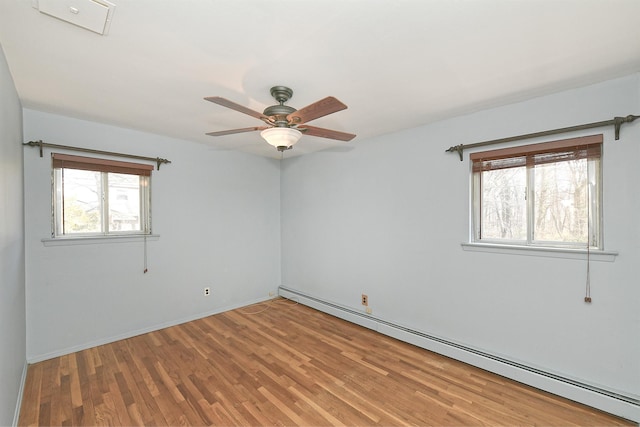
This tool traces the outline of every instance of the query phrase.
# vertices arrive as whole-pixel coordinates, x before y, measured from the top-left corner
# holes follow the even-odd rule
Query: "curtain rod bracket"
[[[630,123],[639,118],[640,118],[640,116],[630,115],[629,115],[625,117],[615,117],[614,119],[615,133],[615,140],[619,140],[620,129],[622,124],[625,123]]]
[[[446,152],[452,152],[456,151],[459,155],[460,161],[463,161],[463,155],[464,145],[462,144],[458,144],[460,145],[453,146],[446,150]]]
[[[157,157],[159,158],[156,158],[157,166],[157,170],[161,170],[160,169],[161,164],[168,164],[172,162],[166,159],[161,158]]]
[[[43,141],[41,140],[37,140],[39,141],[31,141],[24,143],[23,144],[23,145],[27,145],[33,147],[38,146],[39,148],[39,154],[42,159],[43,155]]]
[[[619,140],[620,136],[620,131],[622,124],[632,122],[639,118],[640,116],[636,115],[629,115],[625,117],[616,117],[613,119],[609,120],[562,128],[538,132],[511,137],[497,139],[469,144],[461,144],[451,147],[444,151],[449,152],[458,152],[461,162],[463,159],[463,150],[465,149],[515,141],[526,139],[582,130],[612,125],[615,127],[615,140]]]

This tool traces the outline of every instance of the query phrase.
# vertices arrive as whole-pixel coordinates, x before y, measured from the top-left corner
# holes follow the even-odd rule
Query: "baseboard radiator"
[[[552,373],[457,343],[402,326],[344,306],[339,305],[285,286],[280,286],[278,295],[326,313],[376,331],[380,333],[486,370],[511,379],[634,421],[640,423],[640,399]]]

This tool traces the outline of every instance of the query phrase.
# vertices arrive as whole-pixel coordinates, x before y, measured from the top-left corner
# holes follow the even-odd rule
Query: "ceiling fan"
[[[268,126],[259,126],[206,133],[211,136],[219,136],[261,130],[261,136],[271,145],[281,152],[291,149],[303,134],[343,141],[350,141],[357,135],[308,125],[307,122],[346,109],[347,106],[334,97],[330,96],[309,105],[299,110],[283,104],[293,96],[293,90],[284,86],[275,86],[269,91],[279,104],[267,107],[263,113],[258,112],[221,97],[207,97],[203,99],[240,112],[262,120]]]

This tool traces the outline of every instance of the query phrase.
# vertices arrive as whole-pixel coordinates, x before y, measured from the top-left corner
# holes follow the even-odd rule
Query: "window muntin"
[[[150,179],[153,166],[149,165],[65,155],[53,153],[53,237],[72,236],[89,236],[131,234],[151,234],[150,215]]]
[[[556,246],[582,248],[587,246],[602,249],[601,226],[601,155],[602,135],[592,136],[472,154],[473,186],[473,241],[538,246]]]

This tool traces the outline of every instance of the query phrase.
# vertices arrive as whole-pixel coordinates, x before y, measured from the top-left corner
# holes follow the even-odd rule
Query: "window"
[[[602,249],[601,222],[601,167],[602,135],[591,136],[471,154],[473,179],[473,238],[475,242],[500,243],[522,245],[579,248],[587,247]]]
[[[53,153],[53,237],[70,236],[84,236],[134,234],[151,234],[150,215],[150,181],[153,165],[141,164]]]

